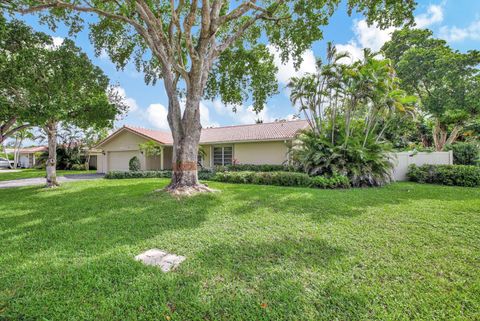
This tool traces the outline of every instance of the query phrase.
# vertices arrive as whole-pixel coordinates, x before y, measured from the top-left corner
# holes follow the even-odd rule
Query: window
[[[213,150],[213,164],[216,166],[221,166],[230,165],[232,164],[233,152],[233,147],[231,146],[226,146],[224,147],[214,147]]]

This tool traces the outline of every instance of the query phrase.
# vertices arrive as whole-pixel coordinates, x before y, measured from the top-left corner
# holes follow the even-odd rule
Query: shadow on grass
[[[60,252],[65,251],[79,250],[83,253],[105,251],[126,244],[135,244],[171,230],[182,229],[194,229],[204,222],[208,213],[215,208],[215,198],[208,195],[201,197],[175,201],[169,196],[161,192],[153,192],[156,188],[163,187],[164,182],[149,183],[133,181],[119,185],[98,186],[94,184],[86,185],[71,185],[67,190],[63,187],[53,190],[49,190],[36,187],[10,190],[2,195],[1,209],[8,210],[9,215],[0,215],[0,236],[4,256],[21,248],[25,257],[47,250]]]
[[[314,239],[286,239],[281,241],[237,244],[216,244],[206,249],[184,263],[177,272],[165,274],[153,267],[146,267],[135,261],[128,254],[119,252],[95,256],[87,261],[66,260],[60,264],[50,264],[44,260],[39,263],[12,267],[14,274],[9,276],[6,286],[11,292],[1,294],[0,307],[6,311],[6,319],[32,319],[45,317],[50,320],[59,320],[68,317],[74,319],[110,320],[114,319],[131,320],[159,320],[169,316],[174,320],[293,320],[305,317],[328,319],[360,319],[368,313],[364,295],[352,291],[347,287],[330,282],[311,284],[309,272],[328,271],[335,268],[336,261],[341,259],[345,253],[343,249],[331,246],[325,241]]]
[[[224,189],[234,201],[241,205],[234,208],[231,214],[238,215],[246,215],[254,213],[260,214],[265,209],[279,214],[308,215],[315,221],[321,223],[340,218],[356,217],[365,213],[367,209],[389,205],[396,205],[425,200],[429,200],[434,204],[440,202],[456,202],[478,200],[480,195],[479,190],[474,188],[468,188],[410,183],[397,183],[388,186],[375,188],[360,188],[345,190],[323,190],[307,188],[242,185],[225,184]]]

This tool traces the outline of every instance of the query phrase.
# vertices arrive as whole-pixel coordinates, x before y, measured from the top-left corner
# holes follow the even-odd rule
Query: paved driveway
[[[27,179],[21,179],[5,181],[0,181],[0,188],[22,187],[26,186],[43,185],[46,183],[44,178],[31,178]],[[60,183],[77,181],[86,180],[99,179],[104,177],[104,174],[82,174],[80,175],[69,175],[61,176],[57,177],[57,181]]]

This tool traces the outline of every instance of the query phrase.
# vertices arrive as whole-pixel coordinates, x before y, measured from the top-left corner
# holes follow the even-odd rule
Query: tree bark
[[[57,124],[54,120],[47,123],[46,129],[48,138],[48,158],[46,164],[46,187],[54,187],[58,186],[56,171],[57,159],[56,149],[57,147]]]
[[[462,128],[461,126],[455,126],[449,136],[448,133],[447,128],[438,121],[435,124],[433,131],[433,136],[435,148],[436,151],[443,151],[445,147],[446,146],[455,142],[459,135]]]
[[[178,104],[178,106],[170,106],[169,121],[174,141],[173,148],[173,158],[172,160],[173,170],[171,182],[166,190],[174,191],[189,188],[201,190],[206,187],[199,183],[198,178],[197,169],[198,151],[201,132],[200,113],[200,103],[202,88],[190,88],[187,93],[185,110],[179,122],[175,122],[175,117],[178,120],[176,113],[180,110],[178,98],[176,96],[169,100],[169,105],[174,105]]]

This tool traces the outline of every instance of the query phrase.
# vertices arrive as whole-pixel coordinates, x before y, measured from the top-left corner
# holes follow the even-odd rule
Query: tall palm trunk
[[[56,152],[57,144],[57,123],[54,121],[48,121],[46,128],[48,140],[48,158],[46,164],[46,187],[54,187],[59,185],[57,181],[56,169],[57,163],[57,156]]]

